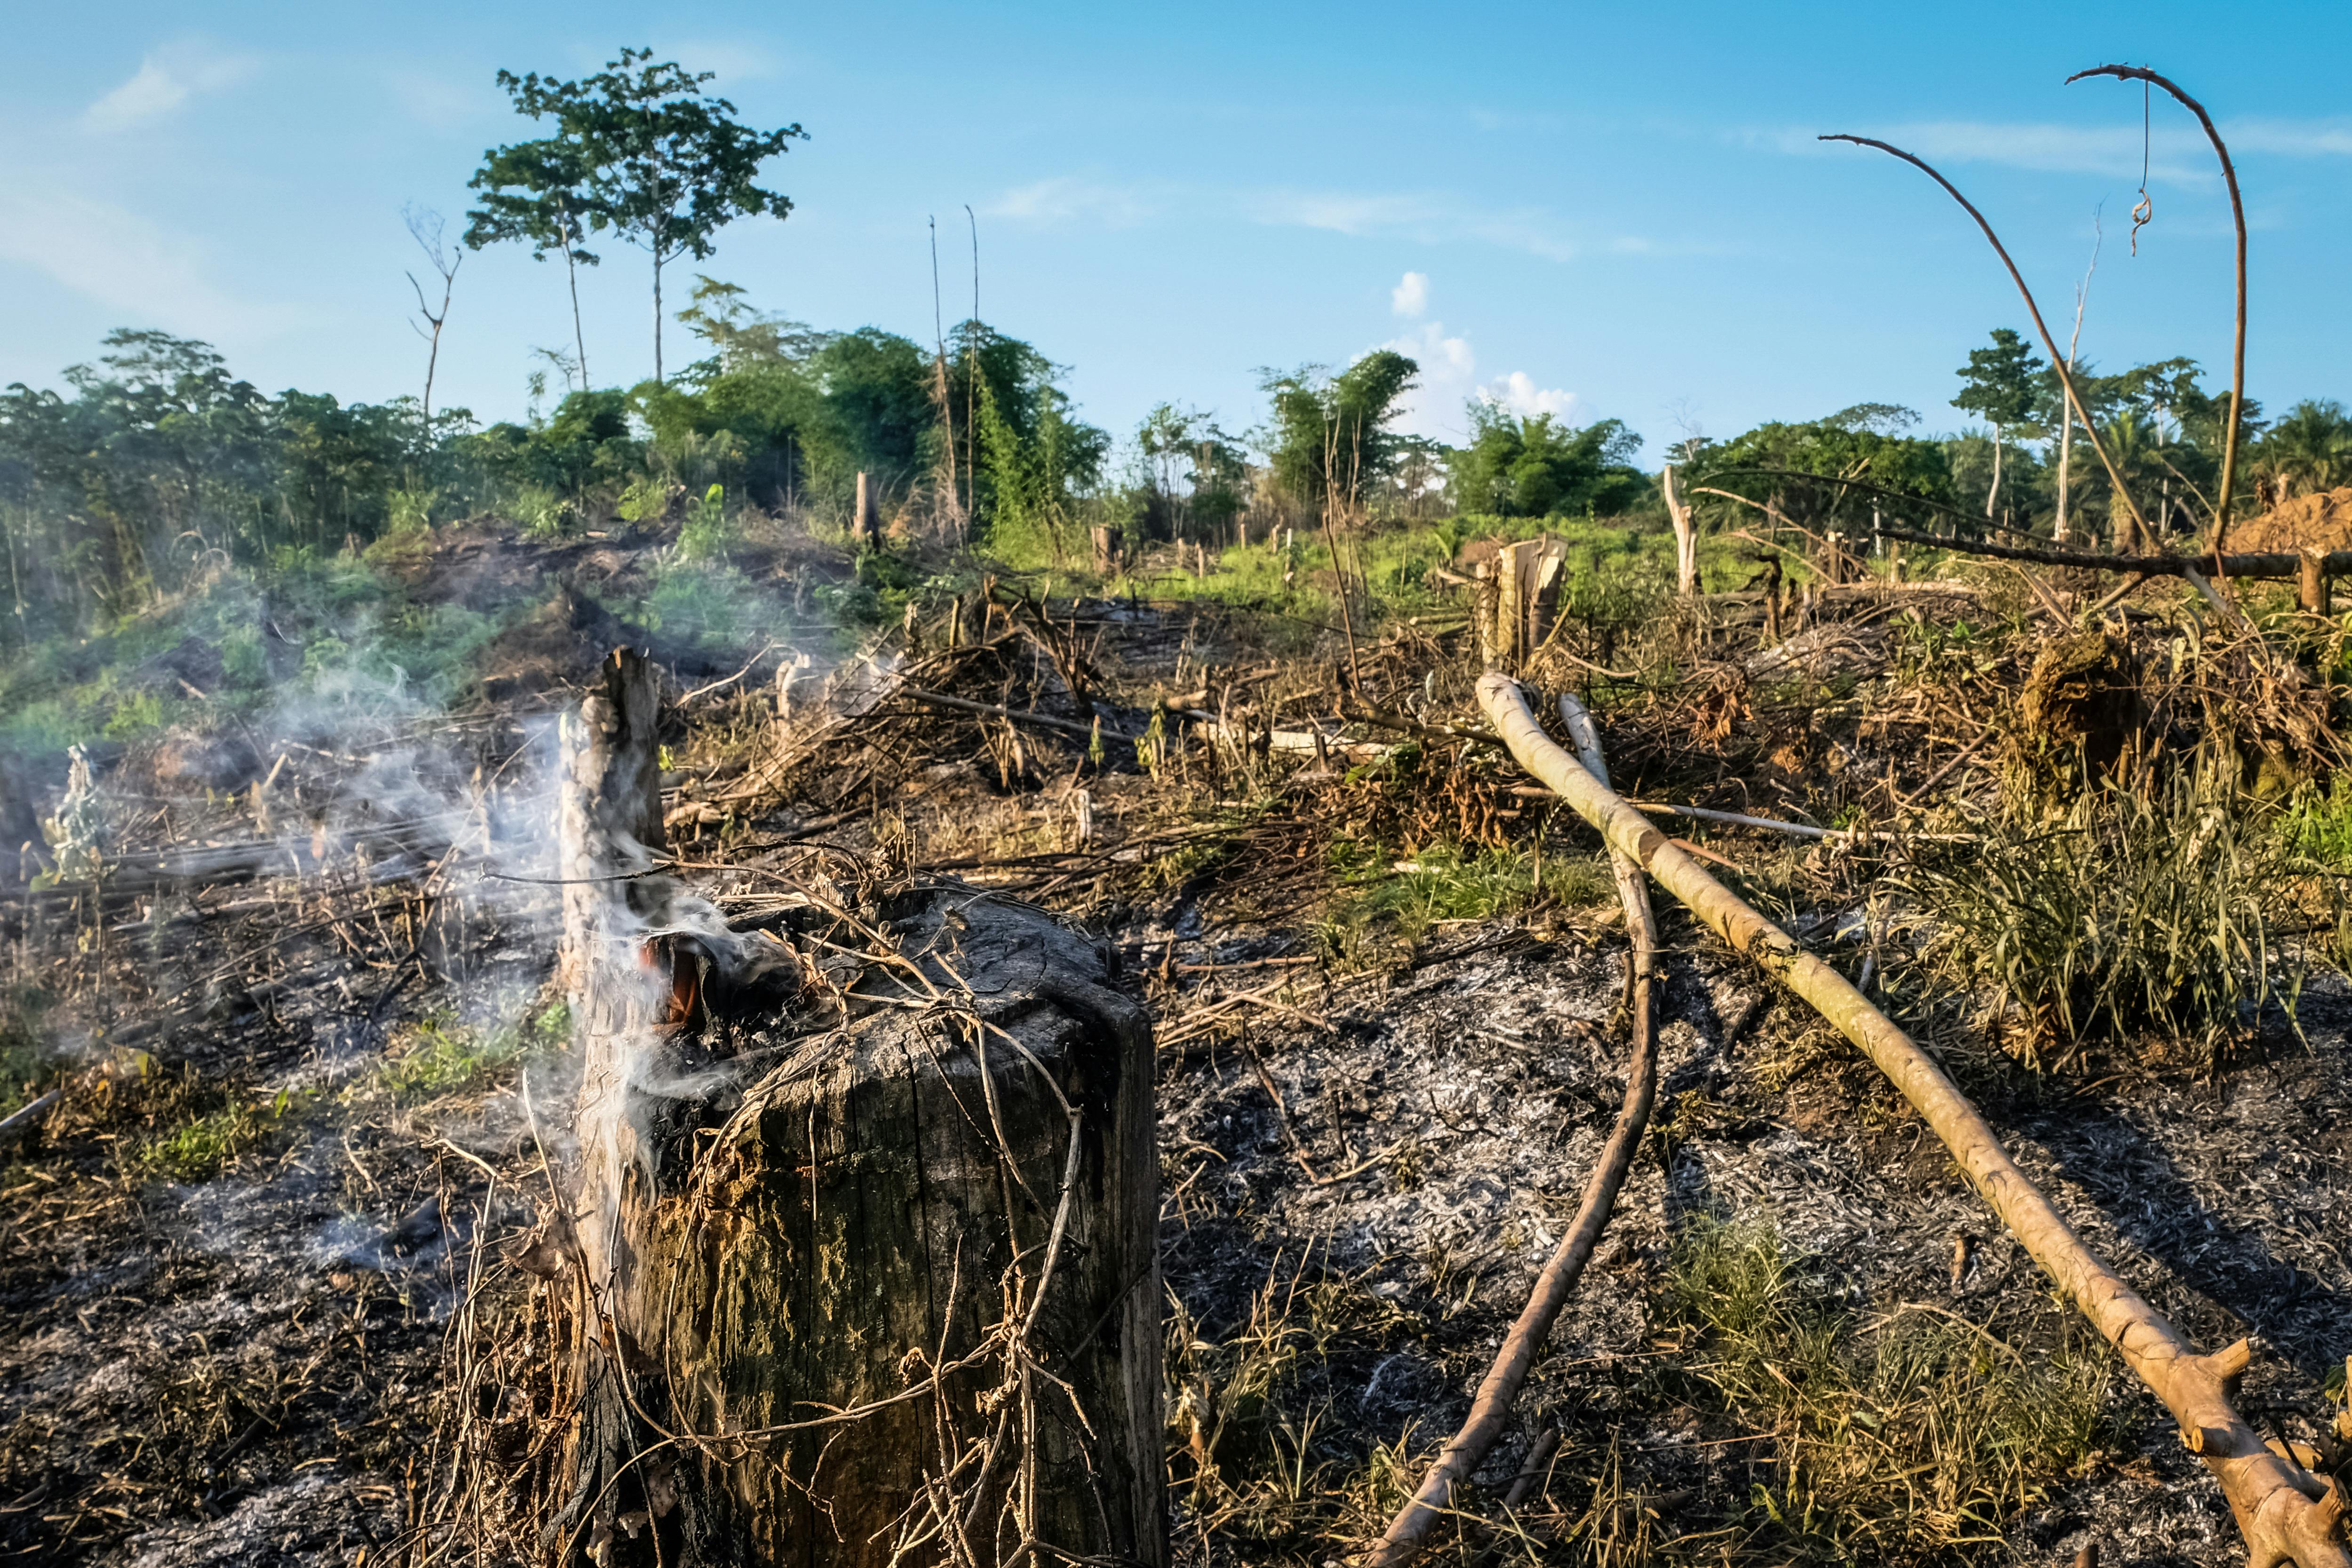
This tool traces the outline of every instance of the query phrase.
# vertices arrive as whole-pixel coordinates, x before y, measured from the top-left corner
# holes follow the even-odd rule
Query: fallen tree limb
[[[2004,545],[1987,541],[1940,535],[1886,526],[1880,531],[1888,539],[1991,558],[2058,566],[2152,575],[2185,576],[2209,568],[2214,557],[2166,554],[2122,555],[2051,548]],[[2231,555],[2221,558],[2229,578],[2297,579],[2302,573],[2304,557],[2297,552],[2273,552]],[[2326,577],[2352,574],[2352,551],[2334,551],[2321,557],[2320,571]]]
[[[2185,1447],[2201,1458],[2221,1483],[2249,1549],[2251,1568],[2352,1568],[2344,1533],[2343,1490],[2269,1448],[2233,1406],[2232,1393],[2252,1355],[2248,1341],[2205,1356],[2094,1254],[2011,1157],[1973,1105],[1925,1052],[1837,973],[1731,894],[1546,735],[1516,683],[1491,673],[1478,682],[1480,703],[1519,762],[1602,832],[1612,850],[1631,856],[1717,934],[1811,1005],[1865,1053],[1938,1135],[1965,1176],[2053,1280],[2175,1416]]]
[[[1054,730],[1091,741],[1097,732],[1096,727],[1031,710],[1011,709],[1002,705],[985,703],[906,685],[895,694],[932,706],[949,708]],[[1136,738],[1105,727],[1098,731],[1104,740],[1130,742]]]
[[[1612,845],[1611,858],[1632,944],[1632,1045],[1625,1095],[1617,1121],[1588,1183],[1574,1220],[1536,1281],[1533,1291],[1477,1390],[1466,1423],[1442,1450],[1411,1500],[1391,1522],[1382,1539],[1365,1560],[1364,1568],[1397,1568],[1412,1560],[1448,1506],[1455,1486],[1467,1480],[1490,1452],[1551,1328],[1587,1266],[1647,1126],[1655,1093],[1656,1063],[1652,991],[1659,940],[1639,861]],[[1605,792],[1606,769],[1595,728],[1580,702],[1563,694],[1559,706],[1584,758],[1586,782]],[[1560,762],[1573,770],[1579,765],[1561,752]]]
[[[63,1089],[49,1090],[0,1121],[0,1148],[5,1148],[37,1126],[64,1099]]]

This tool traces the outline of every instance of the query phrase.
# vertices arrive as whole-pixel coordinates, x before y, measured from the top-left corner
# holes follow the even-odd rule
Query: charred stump
[[[1109,954],[1035,910],[965,886],[829,880],[752,929],[729,929],[712,906],[650,871],[659,836],[651,670],[623,651],[564,730],[567,960],[583,1054],[571,1236],[582,1322],[566,1495],[551,1500],[548,1542],[561,1562],[830,1565],[1164,1563],[1156,1170],[1149,1026],[1116,990]]]

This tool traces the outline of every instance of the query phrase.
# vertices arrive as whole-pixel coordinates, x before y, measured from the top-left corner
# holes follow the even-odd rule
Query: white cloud
[[[294,324],[294,313],[282,306],[255,304],[234,297],[213,282],[198,261],[199,246],[185,236],[171,233],[140,214],[91,198],[58,183],[42,188],[17,184],[0,193],[0,260],[17,262],[44,273],[74,292],[116,310],[135,322],[152,322],[183,333],[208,336],[268,332]]]
[[[251,56],[225,53],[200,40],[184,40],[147,53],[135,75],[89,105],[80,119],[86,130],[109,133],[133,129],[171,113],[197,94],[225,89],[247,79],[257,68],[258,61]]]
[[[1116,184],[1076,176],[1057,176],[1006,191],[983,207],[991,216],[1047,226],[1090,220],[1110,227],[1129,227],[1148,220],[1160,210],[1160,202],[1139,187]]]
[[[1479,396],[1523,416],[1548,415],[1564,422],[1569,420],[1579,401],[1575,394],[1558,388],[1539,388],[1527,373],[1515,371],[1480,389]]]
[[[1394,314],[1409,319],[1418,318],[1425,312],[1428,302],[1428,279],[1425,273],[1407,270],[1391,292],[1391,307]]]
[[[1412,433],[1459,443],[1467,434],[1465,408],[1473,401],[1496,405],[1521,416],[1546,414],[1566,422],[1578,411],[1579,398],[1566,390],[1544,387],[1522,370],[1482,382],[1479,377],[1476,354],[1464,335],[1448,335],[1442,322],[1428,321],[1378,346],[1406,354],[1417,363],[1420,374],[1402,401],[1400,426]]]

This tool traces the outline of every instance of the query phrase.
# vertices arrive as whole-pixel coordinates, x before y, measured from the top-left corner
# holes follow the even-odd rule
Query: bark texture
[[[2234,1388],[2252,1354],[2245,1341],[2210,1355],[2200,1354],[2169,1322],[2098,1259],[2008,1154],[1991,1128],[1927,1054],[1835,972],[1749,908],[1647,823],[1632,805],[1602,786],[1544,733],[1516,683],[1490,673],[1478,683],[1479,700],[1517,760],[1601,831],[1612,850],[1629,854],[1715,932],[1805,1000],[1864,1052],[1935,1131],[1965,1176],[2055,1283],[2176,1417],[2185,1447],[2200,1457],[2220,1481],[2247,1544],[2252,1568],[2350,1568],[2341,1489],[2270,1449],[2232,1405]]]
[[[1034,909],[960,886],[863,888],[854,908],[824,892],[770,931],[730,931],[710,906],[658,877],[632,876],[658,837],[650,669],[617,655],[563,732],[567,954],[583,1052],[572,1251],[585,1322],[571,1478],[548,1532],[561,1561],[856,1568],[872,1563],[1164,1563],[1156,1164],[1149,1023],[1112,985],[1111,955]]]

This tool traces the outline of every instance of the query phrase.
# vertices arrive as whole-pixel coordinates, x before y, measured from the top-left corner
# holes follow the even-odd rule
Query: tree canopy
[[[1474,400],[1469,405],[1471,441],[1450,456],[1455,503],[1464,511],[1519,518],[1618,512],[1633,510],[1647,496],[1650,482],[1633,463],[1643,439],[1616,419],[1603,419],[1580,429],[1543,414],[1521,416],[1488,400]]]

